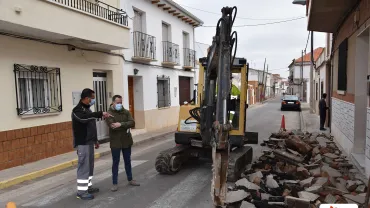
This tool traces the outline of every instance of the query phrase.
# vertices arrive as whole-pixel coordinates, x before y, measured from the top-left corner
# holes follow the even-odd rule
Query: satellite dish
[[[129,18],[133,18],[134,16],[134,12],[133,8],[132,3],[133,0],[124,0],[126,1],[122,1],[124,2],[123,9],[129,17]]]

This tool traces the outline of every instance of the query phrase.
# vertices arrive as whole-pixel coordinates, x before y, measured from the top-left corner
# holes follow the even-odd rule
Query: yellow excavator
[[[195,95],[192,104],[187,104],[180,106],[179,118],[177,131],[175,137],[176,146],[161,152],[156,159],[155,167],[158,172],[164,174],[175,174],[180,170],[183,164],[193,158],[208,158],[213,160],[213,166],[212,195],[215,207],[222,207],[226,205],[227,182],[234,182],[240,178],[248,163],[251,163],[253,155],[252,148],[246,144],[258,144],[258,132],[246,132],[246,114],[248,106],[247,101],[248,71],[249,67],[245,58],[235,58],[237,41],[237,32],[232,32],[232,26],[235,20],[237,9],[236,7],[225,7],[221,10],[222,16],[217,23],[216,34],[213,38],[212,46],[209,48],[207,56],[199,59],[199,78]],[[235,45],[234,53],[232,56],[232,50]]]

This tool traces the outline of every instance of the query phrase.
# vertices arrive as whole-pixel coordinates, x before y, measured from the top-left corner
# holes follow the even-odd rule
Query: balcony
[[[186,69],[191,69],[195,68],[196,60],[196,51],[192,50],[188,48],[184,48],[183,51],[184,61],[183,68]]]
[[[129,48],[129,29],[127,26],[127,15],[121,10],[100,1],[94,0],[13,0],[9,1],[3,1],[0,10],[0,31],[8,33],[47,40],[59,43],[70,44],[85,48],[104,50],[115,50]]]
[[[170,66],[174,66],[179,65],[180,59],[179,49],[179,45],[172,43],[168,41],[164,41],[162,42],[163,48],[163,60],[162,65]]]
[[[134,32],[133,33],[133,42],[134,46],[133,47],[134,51],[134,55],[132,58],[132,60],[140,62],[147,62],[156,61],[156,39],[155,37],[141,32],[136,31]]]
[[[342,20],[346,15],[349,10],[355,5],[357,1],[351,0],[310,0],[308,7],[308,30],[311,31],[334,33]]]

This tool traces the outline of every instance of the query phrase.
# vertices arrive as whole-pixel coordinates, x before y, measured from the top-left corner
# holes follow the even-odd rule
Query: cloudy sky
[[[251,67],[256,68],[263,68],[264,58],[266,58],[271,73],[280,73],[284,78],[288,76],[287,67],[293,59],[301,56],[301,51],[305,48],[308,34],[307,29],[307,18],[297,20],[278,24],[259,26],[235,27],[232,29],[238,32],[238,47],[237,56],[246,58],[251,63]],[[173,0],[198,17],[204,22],[204,26],[215,26],[221,15],[221,8],[225,6],[238,6],[237,18],[233,26],[242,25],[254,25],[287,20],[305,16],[305,6],[291,4],[293,0],[196,0]],[[215,27],[202,27],[196,29],[196,33],[195,37],[197,42],[211,44],[212,38],[215,34]],[[321,33],[314,33],[314,47],[325,46],[325,35]],[[310,42],[307,48],[308,53],[310,49]],[[220,15],[208,13],[207,12],[217,13]]]

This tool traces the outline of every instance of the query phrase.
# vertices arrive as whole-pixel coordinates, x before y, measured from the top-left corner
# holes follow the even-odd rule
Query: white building
[[[196,83],[196,73],[195,69],[196,61],[196,57],[194,35],[194,29],[198,26],[204,24],[201,20],[171,0],[137,0],[131,1],[133,11],[126,11],[128,14],[132,13],[133,17],[128,22],[131,34],[130,49],[124,51],[126,61],[123,72],[124,86],[124,107],[130,110],[136,122],[136,128],[144,129],[148,131],[159,129],[175,125],[178,121],[178,115],[180,103],[191,100],[193,96],[194,83]],[[121,0],[121,5],[127,5],[129,0]],[[132,8],[125,8],[128,10]]]
[[[289,67],[290,74],[288,80],[289,78],[289,83],[288,94],[292,94],[296,95],[302,99],[305,102],[309,103],[310,101],[310,81],[311,59],[311,53],[307,53],[307,54],[303,56],[303,61],[301,57],[293,60]],[[314,49],[314,61],[316,62],[319,57],[323,51],[325,49],[321,47]]]

